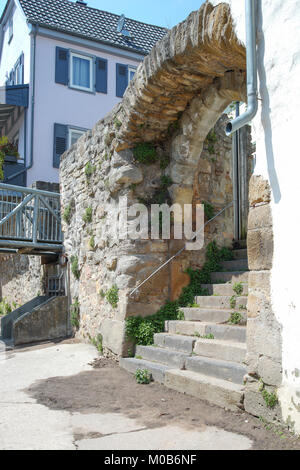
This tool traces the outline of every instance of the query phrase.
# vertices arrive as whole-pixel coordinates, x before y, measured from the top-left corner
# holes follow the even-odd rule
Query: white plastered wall
[[[22,52],[24,53],[24,83],[28,85],[30,77],[30,44],[29,27],[26,22],[26,19],[20,7],[19,6],[15,6],[12,11],[13,17],[13,36],[11,41],[9,43],[9,36],[8,23],[4,25],[4,36],[2,52],[0,60],[0,86],[4,86],[6,81],[6,74],[10,72],[14,67]]]
[[[272,189],[272,206],[274,238],[274,257],[271,278],[272,300],[274,314],[282,326],[282,351],[283,381],[278,393],[284,421],[293,423],[296,432],[300,433],[300,295],[299,280],[300,254],[298,246],[300,224],[298,212],[298,204],[300,200],[300,156],[299,133],[300,89],[300,0],[258,0],[258,64],[259,86],[259,110],[253,122],[253,134],[257,147],[257,162],[254,174],[260,175],[269,181]],[[231,7],[239,38],[245,43],[245,15],[244,10],[245,2],[240,0],[227,0]],[[219,4],[218,0],[212,4]]]

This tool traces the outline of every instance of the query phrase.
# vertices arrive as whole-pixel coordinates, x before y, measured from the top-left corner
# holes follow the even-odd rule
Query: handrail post
[[[32,228],[33,234],[32,232],[33,239],[33,243],[36,244],[37,242],[37,236],[38,218],[39,200],[39,196],[37,195],[35,195],[34,206],[33,225],[33,230]]]

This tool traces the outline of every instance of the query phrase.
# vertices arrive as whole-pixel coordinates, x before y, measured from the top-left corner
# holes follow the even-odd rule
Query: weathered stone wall
[[[214,9],[208,1],[199,11],[191,14],[187,20],[171,30],[139,67],[121,103],[91,131],[84,136],[63,156],[61,166],[61,189],[64,218],[65,249],[70,262],[72,299],[78,299],[81,313],[79,337],[86,339],[102,334],[104,347],[116,355],[127,354],[128,347],[124,334],[125,319],[132,315],[148,315],[156,312],[167,299],[176,297],[188,279],[184,271],[189,265],[201,266],[205,253],[187,252],[177,261],[163,270],[132,297],[128,293],[182,245],[184,241],[114,240],[108,230],[118,225],[112,210],[123,196],[128,198],[128,206],[141,201],[147,204],[156,199],[161,190],[165,191],[164,199],[171,203],[185,204],[204,200],[213,204],[216,209],[222,208],[232,197],[232,186],[230,171],[230,140],[224,137],[216,144],[215,154],[207,155],[208,147],[202,154],[207,135],[232,100],[242,100],[245,92],[245,49],[235,38],[229,8],[223,4]],[[231,212],[207,230],[207,242],[213,237],[223,244],[230,244],[233,234]],[[155,152],[155,160],[150,166],[135,159],[134,149],[138,142],[150,142]],[[119,300],[117,307],[112,307],[104,296],[115,284],[118,289]],[[167,192],[162,187],[162,175],[168,176],[173,181]],[[215,130],[220,135],[221,124]]]
[[[15,346],[20,345],[43,341],[52,341],[56,339],[65,338],[68,334],[68,301],[67,297],[60,296],[62,297],[53,297],[31,311],[26,313],[20,317],[13,323],[12,334]]]
[[[40,257],[24,255],[0,255],[0,298],[5,298],[11,305],[14,301],[17,305],[22,305],[36,296],[45,292],[45,288],[44,271],[41,265]]]
[[[165,171],[160,168],[160,162],[176,149],[174,142],[181,134],[181,120],[178,128],[165,143],[156,145],[156,151],[160,158],[158,162],[149,165],[135,163],[132,150],[125,150],[107,157],[109,149],[103,139],[98,143],[96,158],[90,158],[90,152],[85,150],[90,148],[91,137],[86,135],[84,146],[74,148],[62,163],[61,172],[63,176],[62,185],[63,207],[71,210],[70,223],[64,222],[65,246],[71,268],[71,295],[73,300],[78,298],[81,314],[81,324],[78,336],[86,341],[102,333],[105,346],[116,354],[127,354],[127,346],[124,340],[124,321],[127,316],[153,314],[170,298],[176,298],[189,279],[185,271],[187,267],[200,267],[204,261],[206,250],[185,252],[169,266],[147,283],[131,300],[128,296],[129,292],[183,245],[184,241],[142,240],[112,240],[108,228],[119,223],[112,217],[112,210],[118,203],[120,197],[127,196],[128,206],[141,202],[148,205],[161,188],[161,177],[165,174],[172,176],[172,162]],[[200,155],[196,168],[186,165],[185,194],[190,194],[194,205],[206,202],[212,204],[216,212],[232,201],[232,170],[231,139],[225,136],[224,131],[226,116],[224,115],[218,122],[212,132],[212,141],[206,139],[202,150],[203,142],[198,143]],[[233,239],[233,218],[232,209],[228,209],[218,220],[207,227],[205,235],[205,245],[214,239],[222,246],[230,246]],[[113,308],[103,296],[115,284],[119,290],[119,303],[117,309]],[[72,257],[78,258],[80,277],[78,280],[72,273]],[[178,186],[173,183],[166,195],[170,203],[177,202],[171,191]],[[91,221],[85,220],[86,208],[91,208]],[[87,165],[94,167],[91,175],[86,174]],[[193,133],[185,136],[187,146]],[[173,174],[177,180],[181,174]],[[180,192],[175,191],[176,198]]]
[[[273,252],[274,248],[273,235],[273,223],[270,203],[271,199],[271,193],[269,183],[261,177],[253,176],[250,182],[249,200],[250,204],[250,210],[248,224],[248,259],[250,272],[249,279],[248,315],[247,330],[247,354],[248,376],[245,393],[245,409],[252,414],[263,417],[269,421],[281,421],[281,411],[278,403],[274,408],[268,407],[262,395],[263,390],[276,395],[278,387],[282,384],[282,350],[281,327],[274,314],[272,306],[271,293],[271,271],[273,264]]]

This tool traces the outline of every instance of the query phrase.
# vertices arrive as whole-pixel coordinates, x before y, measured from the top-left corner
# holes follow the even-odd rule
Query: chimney
[[[87,6],[87,3],[85,1],[81,0],[76,0],[76,4],[84,6]]]

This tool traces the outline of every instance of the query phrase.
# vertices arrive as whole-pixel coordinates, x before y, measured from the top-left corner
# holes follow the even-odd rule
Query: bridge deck
[[[61,228],[60,198],[60,194],[51,192],[16,186],[0,183],[0,253],[22,253],[31,254],[60,253],[62,250],[62,242],[63,238]]]

